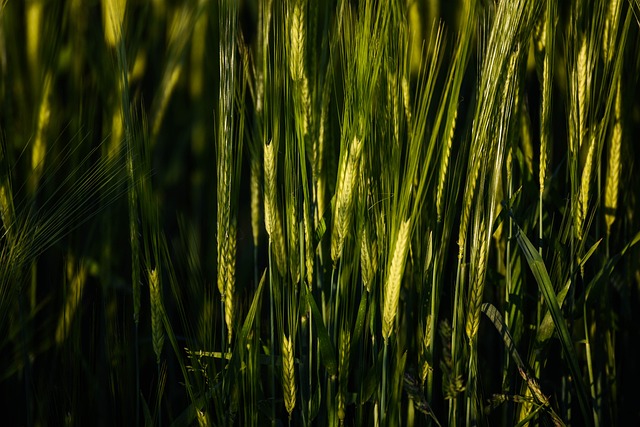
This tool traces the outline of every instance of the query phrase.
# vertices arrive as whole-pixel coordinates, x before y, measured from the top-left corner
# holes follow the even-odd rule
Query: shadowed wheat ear
[[[252,150],[250,169],[251,218],[252,234],[254,245],[256,248],[259,243],[259,239],[262,217],[261,200],[262,172],[261,161],[258,149]]]
[[[0,228],[0,236],[9,238],[9,244],[13,238],[13,230],[15,218],[15,213],[13,199],[13,194],[8,176],[3,173],[0,176],[0,219],[4,228],[4,233]],[[4,163],[4,159],[0,157],[0,164]],[[4,151],[0,152],[0,156],[4,156]]]
[[[341,333],[340,338],[339,370],[339,386],[337,398],[338,402],[338,418],[340,422],[340,425],[343,425],[346,414],[346,397],[349,369],[350,347],[351,334],[348,330],[344,329]]]
[[[401,224],[397,236],[391,264],[389,269],[384,292],[384,300],[383,321],[382,334],[385,341],[387,341],[392,331],[399,301],[400,289],[408,250],[410,241],[410,219]]]
[[[298,283],[300,279],[300,268],[299,237],[298,219],[297,198],[290,192],[288,192],[287,209],[287,230],[288,252],[287,256],[289,263],[289,270],[293,284]]]
[[[477,182],[480,173],[480,169],[481,162],[479,158],[480,156],[475,153],[473,153],[470,160],[471,164],[471,169],[467,179],[464,195],[461,220],[459,232],[458,243],[459,248],[458,259],[462,260],[464,256],[465,243],[473,201],[475,193]]]
[[[310,209],[306,201],[303,204],[304,225],[305,259],[305,270],[307,282],[310,287],[312,287],[313,279],[314,259],[315,255],[313,237],[313,233]]]
[[[157,359],[157,363],[160,363],[161,354],[164,341],[164,333],[162,319],[162,296],[160,280],[157,269],[153,269],[149,271],[149,280],[150,302],[151,312],[152,334],[152,339],[153,349]]]
[[[622,116],[622,97],[620,80],[618,79],[616,91],[614,114],[614,124],[612,134],[609,142],[608,159],[605,193],[605,221],[607,230],[607,234],[610,234],[612,224],[615,220],[618,200],[619,182],[621,171],[621,146],[623,129]]]
[[[354,136],[351,144],[347,152],[341,154],[336,194],[336,199],[334,213],[334,224],[332,232],[331,245],[331,255],[334,265],[342,255],[344,240],[349,230],[351,224],[353,207],[355,196],[355,186],[357,181],[359,169],[359,161],[363,143],[357,136]]]
[[[361,244],[360,253],[360,260],[362,275],[362,281],[367,291],[370,292],[373,278],[377,270],[377,247],[376,242],[371,242],[367,226],[364,223],[361,227],[362,229],[360,233]]]
[[[282,224],[277,206],[277,171],[276,167],[277,163],[275,144],[273,140],[269,143],[264,145],[264,195],[265,227],[273,246],[272,246],[274,253],[277,267],[280,275],[284,276],[285,272],[285,245]]]
[[[74,318],[79,304],[81,300],[87,277],[87,267],[83,261],[78,262],[72,257],[67,262],[67,275],[69,286],[65,300],[64,308],[62,312],[56,329],[55,338],[56,344],[60,345],[67,339],[72,322]]]
[[[476,236],[472,253],[471,265],[475,267],[470,285],[468,309],[467,319],[465,329],[470,342],[474,342],[479,328],[482,299],[484,288],[487,260],[487,248],[489,244],[489,239],[487,239],[485,227],[485,220],[482,219],[475,233]]]
[[[282,380],[285,406],[290,418],[296,403],[296,389],[294,363],[294,354],[292,342],[285,336],[283,336],[282,347],[282,373],[283,377]]]

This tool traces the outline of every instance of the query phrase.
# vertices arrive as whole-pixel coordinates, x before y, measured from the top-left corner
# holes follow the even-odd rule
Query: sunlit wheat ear
[[[199,427],[208,427],[212,425],[209,421],[206,410],[204,410],[196,409],[196,416],[198,423]]]
[[[387,67],[387,94],[388,110],[388,120],[390,120],[393,125],[393,130],[394,140],[396,144],[399,144],[400,118],[400,103],[398,91],[398,80],[397,71],[389,69],[391,67]]]
[[[337,399],[338,401],[338,418],[342,426],[346,415],[346,397],[349,373],[350,344],[351,336],[349,330],[342,330],[340,336],[339,368],[339,387]]]
[[[305,68],[306,22],[306,10],[305,3],[296,1],[289,15],[289,69],[291,77],[295,84],[295,99],[300,112],[298,125],[302,131],[302,135],[306,138],[309,132],[310,112],[310,105],[309,84]],[[308,149],[312,149],[309,145]]]
[[[123,23],[127,0],[101,0],[102,10],[102,20],[105,40],[107,44],[113,47],[119,43],[121,38],[121,27]]]
[[[163,315],[162,294],[160,280],[157,269],[150,270],[148,275],[150,296],[151,317],[152,329],[152,339],[153,349],[156,356],[157,363],[160,363],[161,354],[164,341],[164,333],[162,317]]]
[[[583,34],[580,39],[580,43],[575,71],[576,76],[575,80],[577,84],[578,112],[578,127],[579,131],[578,136],[578,149],[580,149],[583,141],[586,125],[586,112],[588,88],[589,81],[588,74],[588,58],[587,45],[588,45],[586,36]]]
[[[422,341],[420,347],[420,366],[419,364],[420,372],[420,377],[423,384],[432,368],[429,362],[429,355],[428,353],[430,349],[432,336],[432,314],[429,314],[425,321],[424,331],[422,335]]]
[[[236,280],[235,273],[237,234],[236,219],[232,218],[230,226],[225,255],[225,268],[226,276],[224,298],[225,314],[225,322],[227,327],[228,337],[228,342],[230,345],[232,341],[233,331],[234,307],[235,281]]]
[[[278,270],[283,277],[286,271],[285,262],[285,245],[281,219],[277,207],[277,171],[276,167],[277,163],[276,152],[273,141],[264,145],[264,195],[265,227],[270,238]]]
[[[34,195],[44,171],[46,153],[47,151],[47,144],[46,131],[49,125],[51,116],[51,102],[50,100],[53,76],[51,72],[47,72],[44,78],[38,114],[36,133],[31,152],[31,166],[32,172],[29,183],[29,190]]]
[[[305,11],[304,4],[296,0],[289,18],[289,68],[292,80],[297,81],[301,80],[305,77],[304,62],[304,50],[306,37],[305,20]]]
[[[356,195],[354,191],[358,176],[360,155],[363,147],[363,143],[358,137],[354,136],[347,155],[345,153],[341,154],[336,195],[336,199],[334,213],[334,220],[331,241],[331,256],[335,265],[342,254],[344,241],[351,225],[354,201]]]
[[[403,75],[401,79],[401,86],[403,98],[403,102],[407,123],[411,124],[412,113],[411,108],[411,95],[410,84],[409,80],[406,75]]]
[[[295,367],[294,364],[294,354],[292,342],[289,338],[283,335],[282,348],[282,379],[285,407],[290,417],[295,407],[296,401]]]
[[[590,191],[595,152],[598,138],[598,131],[597,127],[592,128],[589,135],[589,145],[587,155],[581,176],[581,182],[579,196],[579,203],[575,218],[576,236],[578,240],[582,240],[584,231],[584,222],[588,211],[590,199]]]
[[[385,341],[387,341],[392,332],[398,307],[400,293],[400,289],[408,250],[410,242],[410,220],[406,220],[400,227],[395,243],[392,261],[389,269],[384,291],[384,300],[383,321],[382,334]]]
[[[436,193],[436,208],[438,221],[442,220],[443,197],[449,163],[450,161],[451,150],[457,117],[457,107],[450,109],[449,113],[451,117],[447,117],[447,130],[445,133],[447,139],[445,144],[444,144],[440,159],[438,183]]]
[[[607,234],[610,234],[612,224],[615,221],[618,199],[619,184],[621,171],[621,146],[623,134],[622,109],[622,97],[620,80],[618,80],[616,92],[614,114],[614,125],[609,143],[608,158],[605,193],[605,219],[607,230]]]
[[[612,62],[616,48],[615,43],[619,24],[622,1],[618,0],[612,0],[607,3],[609,5],[604,25],[602,40],[602,52],[604,60],[608,65]]]

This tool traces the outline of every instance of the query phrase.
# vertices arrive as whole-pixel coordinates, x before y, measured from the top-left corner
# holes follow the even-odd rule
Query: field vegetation
[[[549,425],[609,426],[639,420],[640,346],[640,146],[635,142],[640,131],[640,3],[636,0],[419,0],[179,0],[1,1],[0,6],[0,385],[3,426],[194,425],[336,425],[340,426]]]

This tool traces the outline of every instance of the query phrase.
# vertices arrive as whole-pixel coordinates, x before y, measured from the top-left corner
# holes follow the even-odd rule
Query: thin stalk
[[[269,265],[269,272],[270,302],[269,306],[270,314],[270,356],[272,375],[270,375],[271,401],[271,423],[273,427],[276,425],[275,390],[275,375],[276,371],[275,362],[275,350],[274,317],[273,283],[272,260],[271,239],[269,239],[268,253]]]
[[[595,385],[595,381],[593,372],[593,368],[590,342],[589,331],[587,320],[587,305],[585,300],[583,307],[583,322],[585,337],[585,351],[587,362],[587,371],[589,376],[589,380],[591,395],[594,404],[592,408],[594,420],[594,426],[597,427],[600,425],[599,420],[598,409],[599,411],[598,405],[596,404],[598,400]]]
[[[382,379],[381,394],[381,399],[380,412],[381,414],[380,419],[384,425],[386,418],[386,385],[387,381],[388,359],[388,340],[385,340],[384,346],[383,363]]]

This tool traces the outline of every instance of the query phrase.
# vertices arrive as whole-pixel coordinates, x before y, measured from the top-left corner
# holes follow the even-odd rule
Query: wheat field
[[[451,0],[178,0],[4,1],[0,3],[0,362],[1,425],[290,426],[627,425],[639,420],[640,340],[640,177],[638,173],[640,118],[640,2],[636,0]]]

